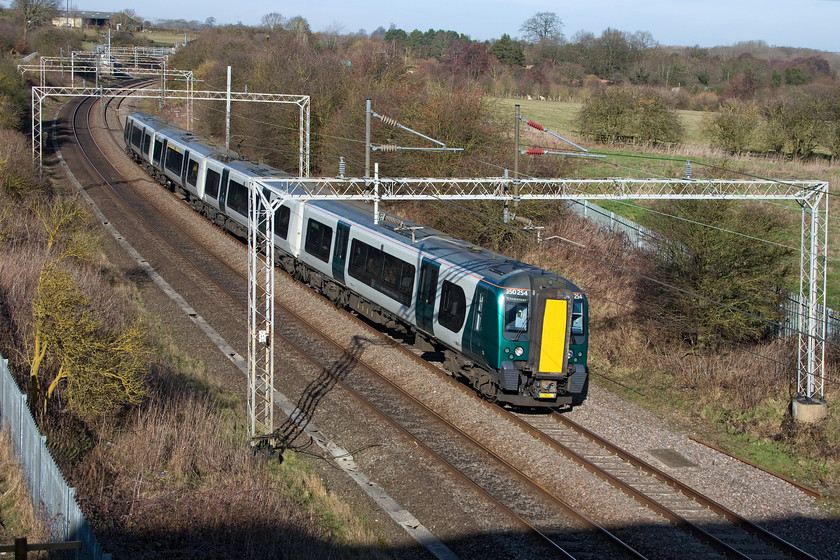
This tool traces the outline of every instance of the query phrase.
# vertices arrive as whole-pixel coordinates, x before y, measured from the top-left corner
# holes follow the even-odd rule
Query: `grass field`
[[[171,47],[177,44],[183,44],[185,40],[190,41],[196,38],[198,34],[187,32],[187,34],[170,31],[150,30],[135,34],[138,39],[150,41],[154,46],[167,47]],[[94,30],[87,30],[83,30],[85,47],[91,49],[97,45],[102,44],[107,42],[107,34]]]

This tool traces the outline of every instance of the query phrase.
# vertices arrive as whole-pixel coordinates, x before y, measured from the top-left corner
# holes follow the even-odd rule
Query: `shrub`
[[[715,113],[709,113],[705,116],[701,129],[704,136],[708,138],[712,147],[721,148],[735,154],[741,154],[750,146],[756,146],[756,133],[760,120],[760,114],[756,106],[752,103],[746,102],[740,103],[728,102]]]
[[[654,314],[667,318],[681,337],[695,347],[708,348],[724,343],[757,342],[772,334],[774,322],[779,322],[781,312],[778,288],[788,287],[793,269],[793,250],[775,242],[786,229],[783,215],[756,204],[738,205],[732,201],[702,200],[679,200],[661,204],[661,212],[654,217],[652,227],[659,234],[656,240],[656,251],[652,254],[653,276],[660,282],[646,289],[642,296]],[[750,241],[740,237],[736,233],[750,231]],[[770,243],[757,242],[767,239]]]
[[[606,88],[595,92],[584,104],[577,117],[577,125],[581,134],[595,141],[610,143],[628,142],[652,145],[679,142],[684,132],[676,111],[667,107],[661,94],[657,90],[628,87]]]

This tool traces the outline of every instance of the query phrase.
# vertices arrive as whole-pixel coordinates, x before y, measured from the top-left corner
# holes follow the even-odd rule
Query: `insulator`
[[[343,156],[340,156],[339,165],[339,177],[344,177],[346,168],[346,165],[345,160]]]
[[[400,125],[399,124],[395,119],[385,116],[380,117],[383,123],[396,127]]]
[[[545,130],[543,126],[539,124],[529,120],[528,122],[527,120],[527,125],[532,127],[538,130],[543,131]]]
[[[527,149],[525,153],[531,155],[543,155],[547,152],[544,151],[546,150],[530,148],[532,149]]]
[[[377,148],[381,151],[386,152],[395,152],[398,150],[398,146],[394,145],[381,145]]]

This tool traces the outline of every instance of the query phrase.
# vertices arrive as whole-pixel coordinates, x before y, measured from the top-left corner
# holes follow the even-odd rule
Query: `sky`
[[[148,0],[132,5],[131,0],[58,0],[80,10],[115,11],[130,8],[145,20],[178,19],[204,21],[213,16],[218,24],[230,23],[258,24],[264,14],[276,12],[287,18],[297,16],[305,18],[313,31],[336,30],[347,33],[363,30],[370,32],[380,27],[388,29],[392,24],[406,31],[436,29],[451,30],[468,35],[473,40],[497,39],[506,33],[514,38],[521,37],[520,25],[537,12],[554,12],[562,19],[564,36],[570,40],[577,31],[587,31],[599,35],[607,27],[627,32],[648,31],[659,44],[670,46],[702,46],[732,45],[740,41],[761,40],[772,46],[802,47],[840,53],[840,35],[837,30],[840,19],[840,0],[653,0],[638,2],[627,0],[597,0],[557,3],[540,0],[425,0],[418,2],[391,0],[366,0],[360,3],[341,0],[313,0],[309,2],[269,2],[257,0],[210,0],[173,2],[169,0]],[[10,0],[0,0],[7,6]]]

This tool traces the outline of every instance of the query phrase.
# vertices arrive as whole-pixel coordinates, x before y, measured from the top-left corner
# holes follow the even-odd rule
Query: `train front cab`
[[[495,371],[500,390],[496,400],[515,406],[528,407],[541,407],[580,404],[585,396],[587,375],[586,364],[587,335],[586,330],[586,300],[582,293],[559,287],[557,280],[523,277],[504,286],[495,286],[483,282],[477,287],[467,328],[470,335],[464,351],[474,360],[485,363]]]
[[[533,333],[530,338],[528,361],[534,381],[533,392],[538,401],[545,400],[560,405],[579,404],[584,399],[587,386],[585,317],[586,311],[585,299],[582,293],[553,287],[536,286],[532,298],[533,311],[531,322]]]

